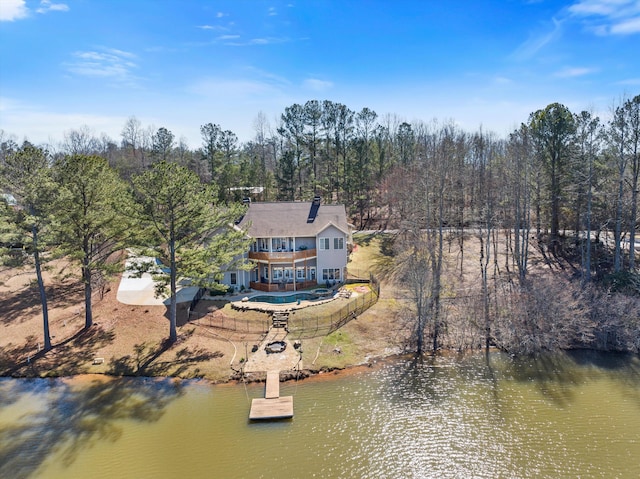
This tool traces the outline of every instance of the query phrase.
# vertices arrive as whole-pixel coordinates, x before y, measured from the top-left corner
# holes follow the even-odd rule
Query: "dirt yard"
[[[245,334],[208,327],[206,320],[178,321],[178,342],[168,344],[169,325],[166,306],[132,306],[119,303],[115,298],[120,278],[115,278],[104,291],[94,295],[93,309],[94,325],[84,331],[84,309],[82,285],[73,266],[64,261],[48,263],[44,276],[48,299],[50,332],[53,348],[43,353],[43,318],[33,266],[28,264],[20,268],[3,267],[0,271],[0,376],[32,377],[63,376],[83,374],[170,376],[185,378],[204,378],[213,382],[224,382],[233,378],[252,354],[251,349],[263,339],[257,334]],[[328,337],[303,340],[301,369],[319,371],[366,363],[376,357],[399,351],[403,335],[391,326],[388,307],[395,304],[383,291],[379,304]],[[207,302],[198,306],[213,314],[232,314],[222,310],[223,302]],[[254,357],[252,369],[260,368]],[[267,316],[260,322],[265,325]]]
[[[184,305],[178,321],[178,342],[168,344],[169,325],[166,306],[129,306],[116,301],[119,278],[114,278],[102,295],[99,291],[94,297],[94,326],[84,331],[84,310],[82,285],[73,266],[63,261],[48,263],[45,273],[49,306],[50,332],[54,348],[44,354],[41,350],[43,341],[42,313],[32,265],[16,268],[0,267],[0,376],[61,376],[91,373],[115,375],[168,376],[187,378],[204,378],[214,382],[230,381],[248,362],[253,371],[270,367],[251,351],[262,342],[270,316],[256,311],[234,311],[227,302],[201,301],[191,319],[187,322]],[[390,282],[382,283],[380,298],[374,306],[330,335],[311,339],[303,339],[300,348],[302,361],[295,366],[310,373],[369,363],[377,358],[401,352],[406,344],[411,319],[403,305],[408,298]],[[457,241],[445,244],[445,294],[473,295],[479,284],[480,243],[470,235],[464,245],[464,262]],[[348,267],[351,276],[366,278],[370,272],[380,272],[389,266],[389,257],[380,252],[385,249],[381,237],[374,235],[359,235]],[[549,261],[544,255],[532,254],[530,260],[531,271],[554,269],[568,278],[573,272],[571,265]],[[479,339],[470,336],[466,315],[475,314],[473,308],[466,310],[450,307],[447,320],[455,328],[456,317],[463,318],[460,343],[470,344]],[[296,311],[296,318],[315,321],[315,315],[325,315],[328,304]],[[211,326],[232,323],[248,324],[253,333],[240,333],[231,329]],[[508,268],[501,250],[495,267]],[[452,342],[458,340],[451,332]]]

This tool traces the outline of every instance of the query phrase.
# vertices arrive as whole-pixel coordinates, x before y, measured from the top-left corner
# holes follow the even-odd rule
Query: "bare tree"
[[[79,129],[69,130],[64,133],[64,139],[62,145],[62,152],[71,155],[89,155],[98,153],[100,149],[100,141],[94,134],[93,130],[88,125],[82,125]]]
[[[600,147],[601,129],[599,117],[594,117],[590,112],[584,111],[576,116],[576,144],[578,160],[580,163],[586,165],[586,177],[581,180],[586,184],[587,191],[586,198],[585,237],[583,241],[583,283],[589,283],[591,280],[591,259],[592,241],[591,242],[592,226],[593,196],[595,177],[595,163]],[[582,230],[581,224],[578,229]]]
[[[627,101],[624,106],[629,126],[627,152],[629,158],[631,169],[631,178],[630,182],[631,192],[631,212],[629,222],[629,270],[633,272],[635,268],[635,244],[638,202],[640,171],[640,95],[636,95],[633,99]]]
[[[627,148],[629,132],[629,124],[626,110],[623,105],[615,108],[613,113],[613,117],[609,123],[608,134],[609,144],[613,151],[613,156],[614,168],[617,174],[617,189],[614,234],[614,272],[620,272],[622,269],[622,256],[621,252],[624,196],[624,184],[629,157],[627,154]]]

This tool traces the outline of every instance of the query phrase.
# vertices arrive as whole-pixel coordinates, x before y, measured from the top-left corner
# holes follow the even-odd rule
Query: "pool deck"
[[[250,301],[242,299],[230,302],[233,309],[244,311],[249,310],[254,310],[263,312],[286,311],[291,311],[325,303],[332,301],[338,297],[338,293],[337,292],[325,298],[312,300],[301,300],[300,302],[280,303],[274,303]],[[290,296],[296,293],[284,293],[271,293],[257,292],[259,293],[248,294],[244,297],[249,298],[257,296]],[[309,291],[301,291],[298,293],[304,293]]]

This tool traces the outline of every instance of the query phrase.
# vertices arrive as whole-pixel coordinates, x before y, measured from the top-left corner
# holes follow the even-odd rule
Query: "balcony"
[[[267,252],[254,252],[250,251],[248,257],[252,260],[264,262],[279,263],[292,263],[296,261],[313,258],[316,257],[316,248],[298,251],[289,251]]]

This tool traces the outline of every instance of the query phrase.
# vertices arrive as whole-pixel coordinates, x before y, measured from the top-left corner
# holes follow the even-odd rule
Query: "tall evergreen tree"
[[[559,223],[563,185],[566,179],[567,169],[571,155],[571,150],[575,128],[574,118],[569,109],[565,106],[558,103],[549,104],[544,110],[539,110],[531,115],[529,123],[532,134],[537,139],[541,149],[540,151],[549,180],[549,201],[551,218],[550,223],[550,231],[552,247],[556,248],[559,238]]]
[[[49,350],[51,346],[47,298],[42,272],[42,264],[41,254],[46,243],[43,239],[43,234],[51,223],[51,204],[55,196],[56,190],[51,177],[50,159],[47,151],[33,145],[25,141],[18,150],[6,156],[4,164],[0,166],[0,181],[2,188],[7,190],[16,200],[15,208],[7,208],[7,213],[10,225],[20,231],[25,237],[29,238],[30,250],[33,257],[43,317],[44,350]]]
[[[104,158],[95,156],[74,155],[61,158],[54,164],[54,176],[59,190],[54,204],[55,212],[55,234],[62,252],[80,263],[84,290],[85,314],[85,329],[93,325],[92,298],[94,287],[103,282],[106,277],[120,269],[119,263],[112,256],[122,249],[133,232],[132,220],[134,209],[126,184],[122,181]]]
[[[177,339],[176,317],[177,313],[177,286],[179,278],[187,278],[197,285],[213,287],[225,267],[232,269],[242,268],[243,263],[241,255],[247,250],[248,240],[244,232],[233,227],[234,221],[242,215],[242,208],[239,204],[227,207],[217,204],[215,187],[202,185],[194,172],[174,163],[159,162],[146,172],[133,178],[135,195],[141,207],[140,218],[144,231],[142,238],[145,246],[150,247],[155,255],[169,266],[169,275],[155,277],[159,291],[165,292],[168,285],[170,297],[169,317],[170,321],[169,339],[173,342]]]

